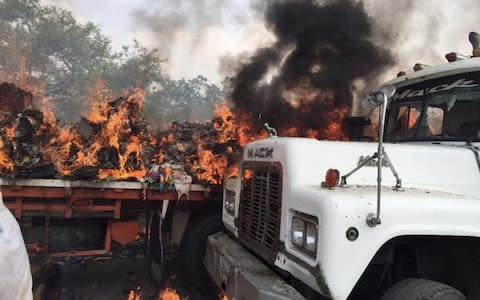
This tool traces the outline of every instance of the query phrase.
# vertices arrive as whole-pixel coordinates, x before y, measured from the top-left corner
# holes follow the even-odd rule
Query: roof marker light
[[[469,58],[470,57],[454,52],[452,52],[445,55],[445,56],[448,62],[453,62],[459,60],[464,60]]]
[[[420,63],[416,63],[418,64],[415,64],[413,69],[414,69],[415,72],[418,71],[422,70],[431,66],[424,64]]]

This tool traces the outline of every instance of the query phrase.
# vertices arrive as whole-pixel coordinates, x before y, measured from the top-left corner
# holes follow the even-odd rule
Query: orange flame
[[[221,291],[218,296],[219,300],[229,300],[228,296],[222,291]]]
[[[132,290],[129,291],[128,300],[140,300],[141,298],[141,294],[139,292]]]
[[[4,147],[4,143],[2,139],[0,139],[0,166],[6,170],[9,171],[13,171],[14,169],[14,164],[13,162],[5,151],[3,150],[5,146]]]
[[[181,300],[180,296],[178,294],[175,289],[174,289],[167,287],[167,288],[161,291],[159,295],[159,300]],[[187,298],[188,300],[188,297]]]
[[[96,130],[88,140],[73,126],[60,126],[56,121],[50,99],[44,96],[44,85],[25,71],[29,59],[20,55],[20,66],[19,75],[9,76],[0,73],[0,79],[9,79],[20,87],[33,93],[37,103],[44,115],[43,121],[39,126],[37,135],[48,132],[52,138],[48,141],[41,141],[39,146],[44,160],[53,162],[58,172],[63,175],[69,175],[75,170],[84,166],[100,167],[98,178],[103,179],[113,179],[142,178],[146,173],[144,155],[151,148],[161,149],[152,155],[155,162],[159,164],[172,157],[167,155],[166,147],[174,147],[180,154],[172,159],[184,164],[190,173],[199,180],[211,184],[219,184],[226,178],[239,174],[238,162],[241,150],[247,143],[267,137],[266,130],[260,131],[254,127],[255,120],[249,112],[235,112],[225,103],[215,107],[213,121],[206,135],[196,134],[193,138],[194,147],[179,140],[172,133],[157,139],[150,137],[148,131],[140,130],[133,132],[132,126],[141,121],[141,113],[145,91],[138,89],[126,97],[115,101],[108,101],[113,97],[102,81],[97,81],[89,95],[91,106],[88,114],[84,115],[86,121]],[[323,128],[306,128],[300,124],[294,124],[290,127],[279,130],[281,136],[296,136],[301,135],[313,138],[339,140],[347,140],[346,136],[342,131],[341,121],[349,110],[345,107],[340,109],[334,105],[334,93],[330,91],[312,91],[307,88],[292,91],[292,107],[305,113],[305,103],[309,103],[319,95],[325,98],[326,107],[330,108],[320,115],[327,125]],[[4,127],[0,141],[0,169],[7,172],[14,170],[14,164],[6,149],[6,144],[15,140],[15,124]],[[115,156],[115,164],[104,166],[99,162],[99,153],[106,149],[115,149],[107,154]],[[25,103],[25,107],[32,107],[32,103]],[[219,144],[223,146],[219,150],[214,148]]]
[[[110,178],[115,179],[140,178],[145,175],[145,171],[141,158],[143,151],[143,145],[137,136],[130,132],[130,126],[129,122],[134,122],[138,120],[139,116],[139,111],[134,111],[141,109],[144,96],[143,91],[137,90],[131,95],[117,103],[112,104],[105,102],[108,97],[108,92],[102,82],[97,82],[91,96],[92,107],[85,119],[93,125],[99,125],[100,131],[91,137],[89,141],[84,142],[78,133],[72,128],[58,128],[58,134],[56,138],[50,142],[50,146],[55,149],[56,153],[54,161],[58,171],[62,174],[67,176],[73,170],[83,166],[98,166],[98,154],[101,149],[107,147],[115,148],[118,161],[118,168],[110,169],[100,169],[98,177],[102,179]],[[77,152],[72,156],[72,147],[76,148]],[[67,166],[64,162],[69,160],[73,160]],[[129,160],[134,162],[134,166],[128,164]],[[128,140],[121,140],[127,135]],[[132,107],[136,108],[132,111]]]
[[[342,108],[338,109],[328,113],[326,118],[329,122],[327,127],[323,130],[322,135],[326,138],[332,140],[341,140],[345,141],[348,140],[348,136],[343,132],[342,128],[342,121],[348,112],[347,106]]]
[[[252,178],[254,174],[254,171],[250,169],[245,169],[244,172],[244,180],[248,180]]]

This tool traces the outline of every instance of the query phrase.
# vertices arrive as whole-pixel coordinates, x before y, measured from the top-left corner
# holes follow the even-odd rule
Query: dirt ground
[[[213,286],[200,289],[192,288],[185,279],[185,275],[179,267],[178,262],[174,261],[170,262],[165,278],[162,283],[157,283],[150,278],[149,263],[149,258],[146,254],[142,243],[125,246],[113,245],[112,252],[107,255],[94,257],[83,257],[49,258],[39,255],[31,255],[32,272],[34,279],[34,299],[63,300],[88,300],[92,299],[119,300],[139,300],[135,298],[129,298],[130,291],[135,291],[141,300],[159,299],[172,300],[176,299],[203,300],[218,299],[218,292]],[[166,294],[174,297],[168,298],[159,296],[168,289],[174,289],[179,298],[172,294]]]

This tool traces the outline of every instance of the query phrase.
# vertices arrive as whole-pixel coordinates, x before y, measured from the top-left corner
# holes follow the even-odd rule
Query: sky
[[[80,22],[90,21],[100,26],[103,33],[111,39],[113,48],[119,50],[122,45],[132,44],[133,39],[140,41],[142,45],[152,49],[158,49],[159,56],[166,61],[163,65],[167,73],[175,79],[196,77],[198,75],[204,75],[211,81],[218,84],[223,80],[225,74],[219,73],[220,63],[220,58],[229,57],[234,57],[243,53],[250,52],[262,45],[270,43],[273,39],[261,20],[257,19],[250,7],[249,2],[240,0],[226,1],[193,0],[189,1],[153,0],[102,0],[98,1],[86,0],[41,0],[42,4],[58,6],[71,11]],[[207,2],[204,12],[200,12],[194,5],[198,2]],[[183,14],[176,14],[179,2],[183,2]]]
[[[166,60],[163,66],[165,71],[175,79],[192,78],[201,74],[218,85],[228,73],[223,66],[228,59],[247,55],[259,47],[273,42],[274,38],[265,25],[262,19],[262,14],[255,9],[263,0],[41,0],[41,4],[58,6],[70,10],[80,22],[90,21],[100,26],[104,34],[111,38],[114,49],[120,49],[122,45],[131,44],[134,38],[149,48],[156,48],[161,58]],[[396,56],[397,65],[385,75],[387,79],[401,70],[410,71],[415,63],[438,64],[446,62],[444,55],[449,52],[456,51],[467,55],[471,54],[471,47],[468,41],[468,32],[476,30],[480,30],[480,26],[476,28],[479,5],[478,0],[401,0],[363,0],[367,12],[377,23],[379,32],[388,27],[393,34],[393,38],[378,41],[391,49]]]

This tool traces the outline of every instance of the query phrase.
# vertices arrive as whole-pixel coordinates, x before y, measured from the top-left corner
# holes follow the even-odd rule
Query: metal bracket
[[[346,186],[347,184],[347,178],[366,165],[371,162],[375,159],[378,158],[378,154],[376,151],[372,156],[365,160],[350,172],[342,176],[341,177],[341,181],[340,185],[342,186]]]
[[[374,153],[374,154],[351,171],[345,175],[341,176],[341,181],[340,185],[342,186],[346,186],[347,184],[347,178],[363,167],[379,157],[377,152]],[[396,184],[393,188],[394,190],[399,191],[403,191],[402,185],[402,181],[390,160],[386,152],[384,150],[383,152],[383,157],[386,161],[388,166],[392,172],[396,179]]]
[[[374,213],[369,213],[366,218],[366,222],[369,227],[376,227],[376,226],[381,224],[381,219]]]

